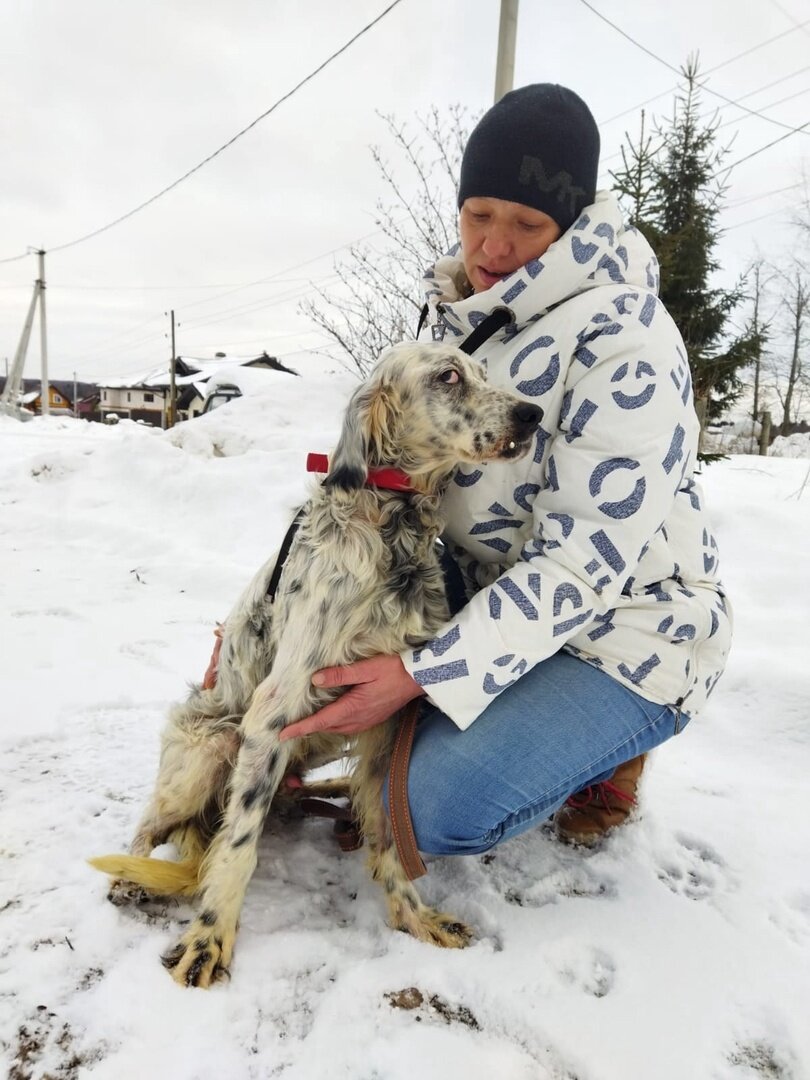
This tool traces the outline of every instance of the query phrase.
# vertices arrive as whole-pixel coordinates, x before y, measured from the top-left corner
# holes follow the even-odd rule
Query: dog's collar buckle
[[[394,468],[368,469],[367,484],[378,488],[399,491],[411,491],[415,490],[408,475],[404,471]],[[308,453],[306,466],[307,472],[326,474],[329,468],[328,455],[315,453]]]

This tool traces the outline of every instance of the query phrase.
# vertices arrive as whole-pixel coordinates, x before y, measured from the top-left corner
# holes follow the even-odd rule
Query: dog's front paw
[[[162,962],[178,985],[208,988],[214,982],[230,977],[229,968],[232,956],[235,938],[235,928],[229,929],[210,924],[203,916],[195,921],[176,946],[162,956]]]

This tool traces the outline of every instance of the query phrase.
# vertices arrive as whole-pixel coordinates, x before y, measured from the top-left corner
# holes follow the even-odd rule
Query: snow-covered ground
[[[545,826],[482,857],[431,860],[422,893],[476,927],[479,937],[466,952],[442,952],[386,929],[379,892],[365,877],[362,853],[340,854],[325,821],[269,822],[246,903],[231,983],[207,992],[176,988],[157,960],[191,910],[185,905],[126,912],[105,902],[105,881],[84,863],[87,856],[123,849],[152,783],[165,708],[207,665],[213,629],[252,572],[276,544],[306,489],[305,452],[331,448],[352,379],[347,373],[291,378],[271,373],[272,388],[165,434],[125,422],[111,428],[66,420],[0,421],[0,686],[0,1063],[14,1080],[281,1078],[288,1080],[491,1080],[802,1080],[810,1069],[810,814],[810,667],[805,622],[810,591],[810,483],[799,499],[808,461],[739,457],[711,466],[703,476],[722,549],[724,577],[736,609],[737,635],[730,666],[702,718],[657,753],[646,782],[642,818],[592,853],[568,849]]]

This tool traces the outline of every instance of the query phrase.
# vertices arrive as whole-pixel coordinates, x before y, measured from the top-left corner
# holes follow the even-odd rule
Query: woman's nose
[[[505,231],[501,229],[493,228],[487,232],[482,245],[482,249],[487,256],[492,257],[501,257],[509,253],[511,246],[511,242]]]

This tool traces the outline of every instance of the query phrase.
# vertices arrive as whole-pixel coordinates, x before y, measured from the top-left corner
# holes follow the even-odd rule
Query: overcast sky
[[[374,231],[374,206],[383,189],[368,147],[387,142],[379,111],[406,121],[434,106],[461,103],[476,113],[492,103],[500,3],[496,0],[402,0],[386,17],[278,109],[186,182],[125,222],[97,237],[47,256],[50,374],[58,378],[102,379],[155,368],[169,357],[167,309],[177,310],[180,355],[251,354],[265,350],[305,368],[304,348],[323,348],[326,339],[295,309],[317,283],[329,285],[335,250]],[[299,3],[259,0],[0,0],[0,261],[33,247],[58,248],[116,219],[172,182],[236,134],[384,10],[389,0],[303,0]],[[675,67],[698,48],[705,72],[787,30],[783,37],[716,71],[708,86],[792,128],[810,121],[810,20],[809,0],[683,0],[671,5],[639,0],[593,0],[593,5],[638,42]],[[569,85],[588,101],[601,126],[603,172],[614,166],[624,130],[637,131],[639,104],[660,94],[646,109],[667,116],[672,108],[673,73],[597,18],[580,0],[520,0],[515,85],[547,80]],[[733,169],[719,257],[728,281],[760,250],[786,263],[792,239],[790,219],[810,152],[810,127]],[[0,263],[0,364],[15,353],[36,272],[36,258]],[[729,164],[785,134],[787,129],[719,102],[724,137],[736,136]],[[39,374],[39,338],[34,332],[25,375]]]

